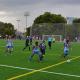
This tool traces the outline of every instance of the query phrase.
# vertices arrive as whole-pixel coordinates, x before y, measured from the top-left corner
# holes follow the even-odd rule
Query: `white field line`
[[[74,75],[61,73],[54,72],[44,71],[39,71],[42,72],[52,74],[64,76],[73,77],[80,78],[80,76],[78,75]],[[6,65],[5,65],[0,64],[1,67],[6,67],[16,69],[24,70],[28,70],[31,71],[36,69],[25,68],[12,66]]]
[[[26,46],[24,44],[22,45],[13,45],[14,47],[19,46]],[[0,46],[1,47],[6,47],[6,45],[4,46]]]
[[[35,69],[31,69],[27,68],[17,67],[13,66],[5,65],[0,64],[0,66],[5,67],[17,69],[26,70],[30,70],[28,71],[32,70],[36,70]]]

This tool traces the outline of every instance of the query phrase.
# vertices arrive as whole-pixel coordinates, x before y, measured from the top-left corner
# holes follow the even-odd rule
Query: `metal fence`
[[[80,24],[78,23],[72,24],[58,23],[53,24],[51,23],[44,23],[40,24],[36,24],[31,27],[31,35],[33,36],[37,36],[42,37],[42,35],[62,35],[62,38],[66,38],[67,36],[71,38],[70,39],[73,41],[77,41],[76,40],[80,41]]]

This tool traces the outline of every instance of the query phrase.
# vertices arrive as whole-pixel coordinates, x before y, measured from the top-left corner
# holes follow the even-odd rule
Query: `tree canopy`
[[[34,24],[45,23],[66,23],[67,22],[65,18],[63,16],[55,14],[53,14],[49,12],[45,12],[44,14],[39,16],[36,18],[35,17]]]
[[[73,23],[80,23],[80,18],[77,18],[73,20]]]
[[[6,23],[0,22],[0,34],[1,36],[10,35],[15,35],[15,31],[14,26],[10,23]]]

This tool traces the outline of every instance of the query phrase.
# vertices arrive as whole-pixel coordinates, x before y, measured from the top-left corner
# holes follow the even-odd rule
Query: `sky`
[[[44,13],[45,12],[50,12],[56,14],[60,14],[65,17],[80,17],[80,0],[0,0],[0,21],[4,22],[11,23],[14,25],[15,29],[19,29],[18,30],[23,32],[24,30],[25,32],[26,24],[26,17],[24,16],[26,12],[27,13],[29,14],[27,17],[27,27],[32,25],[35,18],[40,15]],[[16,20],[20,20],[19,22]],[[19,23],[19,28],[18,26]]]

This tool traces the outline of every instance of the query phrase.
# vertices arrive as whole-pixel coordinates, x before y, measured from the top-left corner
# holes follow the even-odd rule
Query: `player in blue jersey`
[[[38,43],[36,40],[34,47],[33,45],[32,53],[29,59],[31,60],[29,61],[31,61],[34,55],[37,54],[39,59],[37,60],[41,61],[41,54]]]
[[[7,52],[11,53],[13,50],[13,43],[11,37],[12,36],[8,36],[7,40],[6,41],[7,45],[6,43],[6,52]]]

